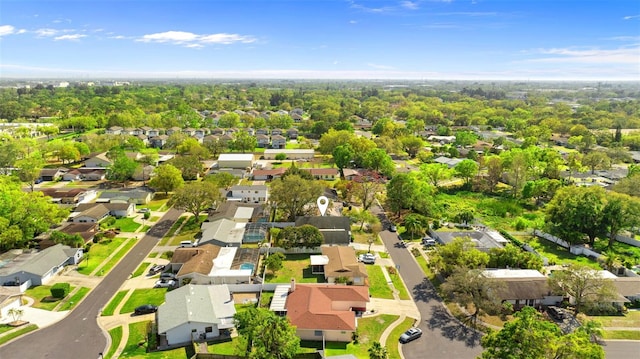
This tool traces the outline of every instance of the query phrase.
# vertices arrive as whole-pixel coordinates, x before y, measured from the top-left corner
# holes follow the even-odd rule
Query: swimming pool
[[[248,263],[244,263],[240,265],[240,269],[248,269],[252,271],[252,274],[254,269],[254,264]]]

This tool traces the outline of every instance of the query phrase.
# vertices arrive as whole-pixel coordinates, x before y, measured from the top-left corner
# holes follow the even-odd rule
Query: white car
[[[374,264],[376,259],[375,255],[370,253],[365,253],[367,254],[361,254],[358,258],[359,261],[364,263],[367,264]]]
[[[156,280],[154,287],[155,288],[172,288],[176,286],[176,282],[173,280],[167,280],[161,279],[157,281]]]

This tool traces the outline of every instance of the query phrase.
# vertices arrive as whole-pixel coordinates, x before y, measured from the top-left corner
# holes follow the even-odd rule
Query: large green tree
[[[469,186],[473,177],[478,173],[479,167],[477,163],[473,160],[465,159],[454,167],[456,174],[463,179],[466,186]]]
[[[174,166],[170,164],[164,164],[154,169],[154,174],[149,182],[149,186],[159,191],[164,192],[167,194],[179,188],[184,185],[184,181],[181,173],[179,169]]]
[[[606,235],[606,225],[603,219],[603,210],[606,204],[606,195],[605,190],[598,186],[586,187],[578,187],[570,186],[559,189],[553,198],[548,204],[546,208],[546,220],[547,230],[553,234],[570,243],[577,244],[584,243],[587,236],[587,243],[593,245],[595,241],[596,237]]]
[[[177,189],[169,201],[169,205],[173,206],[191,213],[195,216],[197,222],[200,223],[200,213],[206,209],[217,206],[223,199],[218,187],[214,183],[203,181],[191,182]]]
[[[280,317],[270,310],[263,308],[250,308],[250,309],[236,313],[234,317],[237,329],[239,333],[248,339],[247,357],[257,359],[289,359],[294,357],[298,350],[300,345],[300,340],[296,333],[296,328],[289,323],[287,317]]]
[[[481,343],[484,350],[481,356],[482,359],[513,359],[517,358],[536,359],[546,359],[550,358],[563,359],[604,359],[604,350],[597,344],[591,342],[589,334],[580,330],[570,334],[563,334],[557,325],[543,318],[537,310],[531,307],[525,307],[520,311],[514,314],[515,319],[506,323],[500,331],[492,331],[481,339]]]
[[[344,174],[343,169],[349,166],[351,162],[354,157],[354,152],[349,144],[346,144],[335,147],[332,153],[333,158],[335,163],[339,170],[341,178],[344,178]]]
[[[419,169],[420,175],[426,179],[431,185],[437,188],[441,181],[449,179],[453,175],[453,171],[445,164],[437,163],[432,163],[430,164],[422,164]]]
[[[278,234],[277,241],[278,246],[286,249],[295,248],[313,248],[318,247],[323,244],[324,239],[321,233],[317,227],[310,225],[303,225],[299,227],[292,226],[283,228]]]
[[[616,298],[618,294],[612,280],[602,276],[601,272],[584,265],[571,264],[568,268],[559,271],[555,271],[549,278],[549,283],[551,288],[555,292],[569,297],[576,313],[582,312],[586,307],[598,305],[609,302]]]
[[[409,209],[414,203],[416,199],[416,180],[408,174],[403,173],[399,173],[388,182],[386,187],[387,193],[387,197],[386,201],[391,211],[396,213],[396,215],[400,215],[400,212],[404,209]]]
[[[287,221],[293,222],[298,217],[315,211],[315,204],[317,199],[323,192],[323,187],[318,181],[312,180],[306,180],[297,175],[290,175],[272,182],[270,190],[270,201],[276,205],[278,210],[283,214]]]
[[[474,309],[473,313],[470,313],[470,317],[475,324],[479,314],[486,313],[492,315],[496,314],[502,309],[502,304],[496,293],[500,291],[505,284],[501,281],[485,276],[482,271],[484,269],[471,269],[464,267],[457,267],[446,279],[441,288],[444,295],[457,303],[464,308],[472,304]]]
[[[475,245],[469,237],[460,237],[453,240],[453,241],[444,245],[438,246],[430,253],[430,260],[429,264],[432,269],[446,277],[452,273],[458,268],[468,268],[475,269],[485,267],[489,262],[489,255],[477,249]]]
[[[21,159],[16,162],[17,171],[15,173],[20,180],[30,186],[29,187],[33,193],[35,182],[40,176],[40,173],[46,162],[41,158],[39,152],[31,156]]]
[[[606,203],[602,211],[603,216],[602,220],[606,230],[607,236],[609,240],[608,247],[611,250],[616,240],[617,235],[623,230],[637,227],[640,223],[640,199],[624,194],[612,192],[607,194]]]
[[[113,164],[108,167],[106,175],[107,179],[112,181],[121,182],[125,185],[127,181],[131,179],[135,172],[138,165],[134,160],[126,156],[121,154],[114,159]]]

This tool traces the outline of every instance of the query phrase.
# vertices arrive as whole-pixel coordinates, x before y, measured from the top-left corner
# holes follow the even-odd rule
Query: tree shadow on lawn
[[[442,305],[436,307],[432,307],[432,313],[431,317],[427,322],[430,329],[440,329],[443,336],[451,340],[455,340],[464,342],[466,346],[473,347],[480,345],[480,340],[482,336],[482,333],[467,326],[449,314]]]
[[[315,278],[316,282],[319,283],[324,283],[324,275],[318,274],[314,274],[312,273],[312,269],[309,265],[309,267],[303,269],[303,278],[305,279],[310,279]],[[304,282],[308,282],[308,280],[307,281]]]

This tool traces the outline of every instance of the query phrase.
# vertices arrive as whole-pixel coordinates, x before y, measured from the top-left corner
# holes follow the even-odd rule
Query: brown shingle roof
[[[315,176],[330,175],[334,175],[334,176],[338,175],[338,169],[334,168],[303,168],[303,170],[309,171],[311,175]]]
[[[321,248],[322,254],[327,256],[329,260],[328,264],[324,266],[325,276],[330,277],[347,277],[351,278],[356,277],[368,277],[364,264],[357,261],[356,254],[354,248],[346,246],[324,246]]]
[[[187,275],[193,273],[198,273],[206,275],[210,273],[213,266],[213,261],[218,255],[221,247],[210,244],[206,244],[195,248],[180,248],[176,249],[171,260],[171,264],[182,264],[177,276]]]
[[[296,284],[293,292],[289,293],[286,304],[287,312],[287,316],[290,320],[292,324],[301,329],[334,330],[356,330],[355,312],[350,310],[334,310],[333,302],[369,302],[369,292],[367,286],[323,285],[310,285]]]

